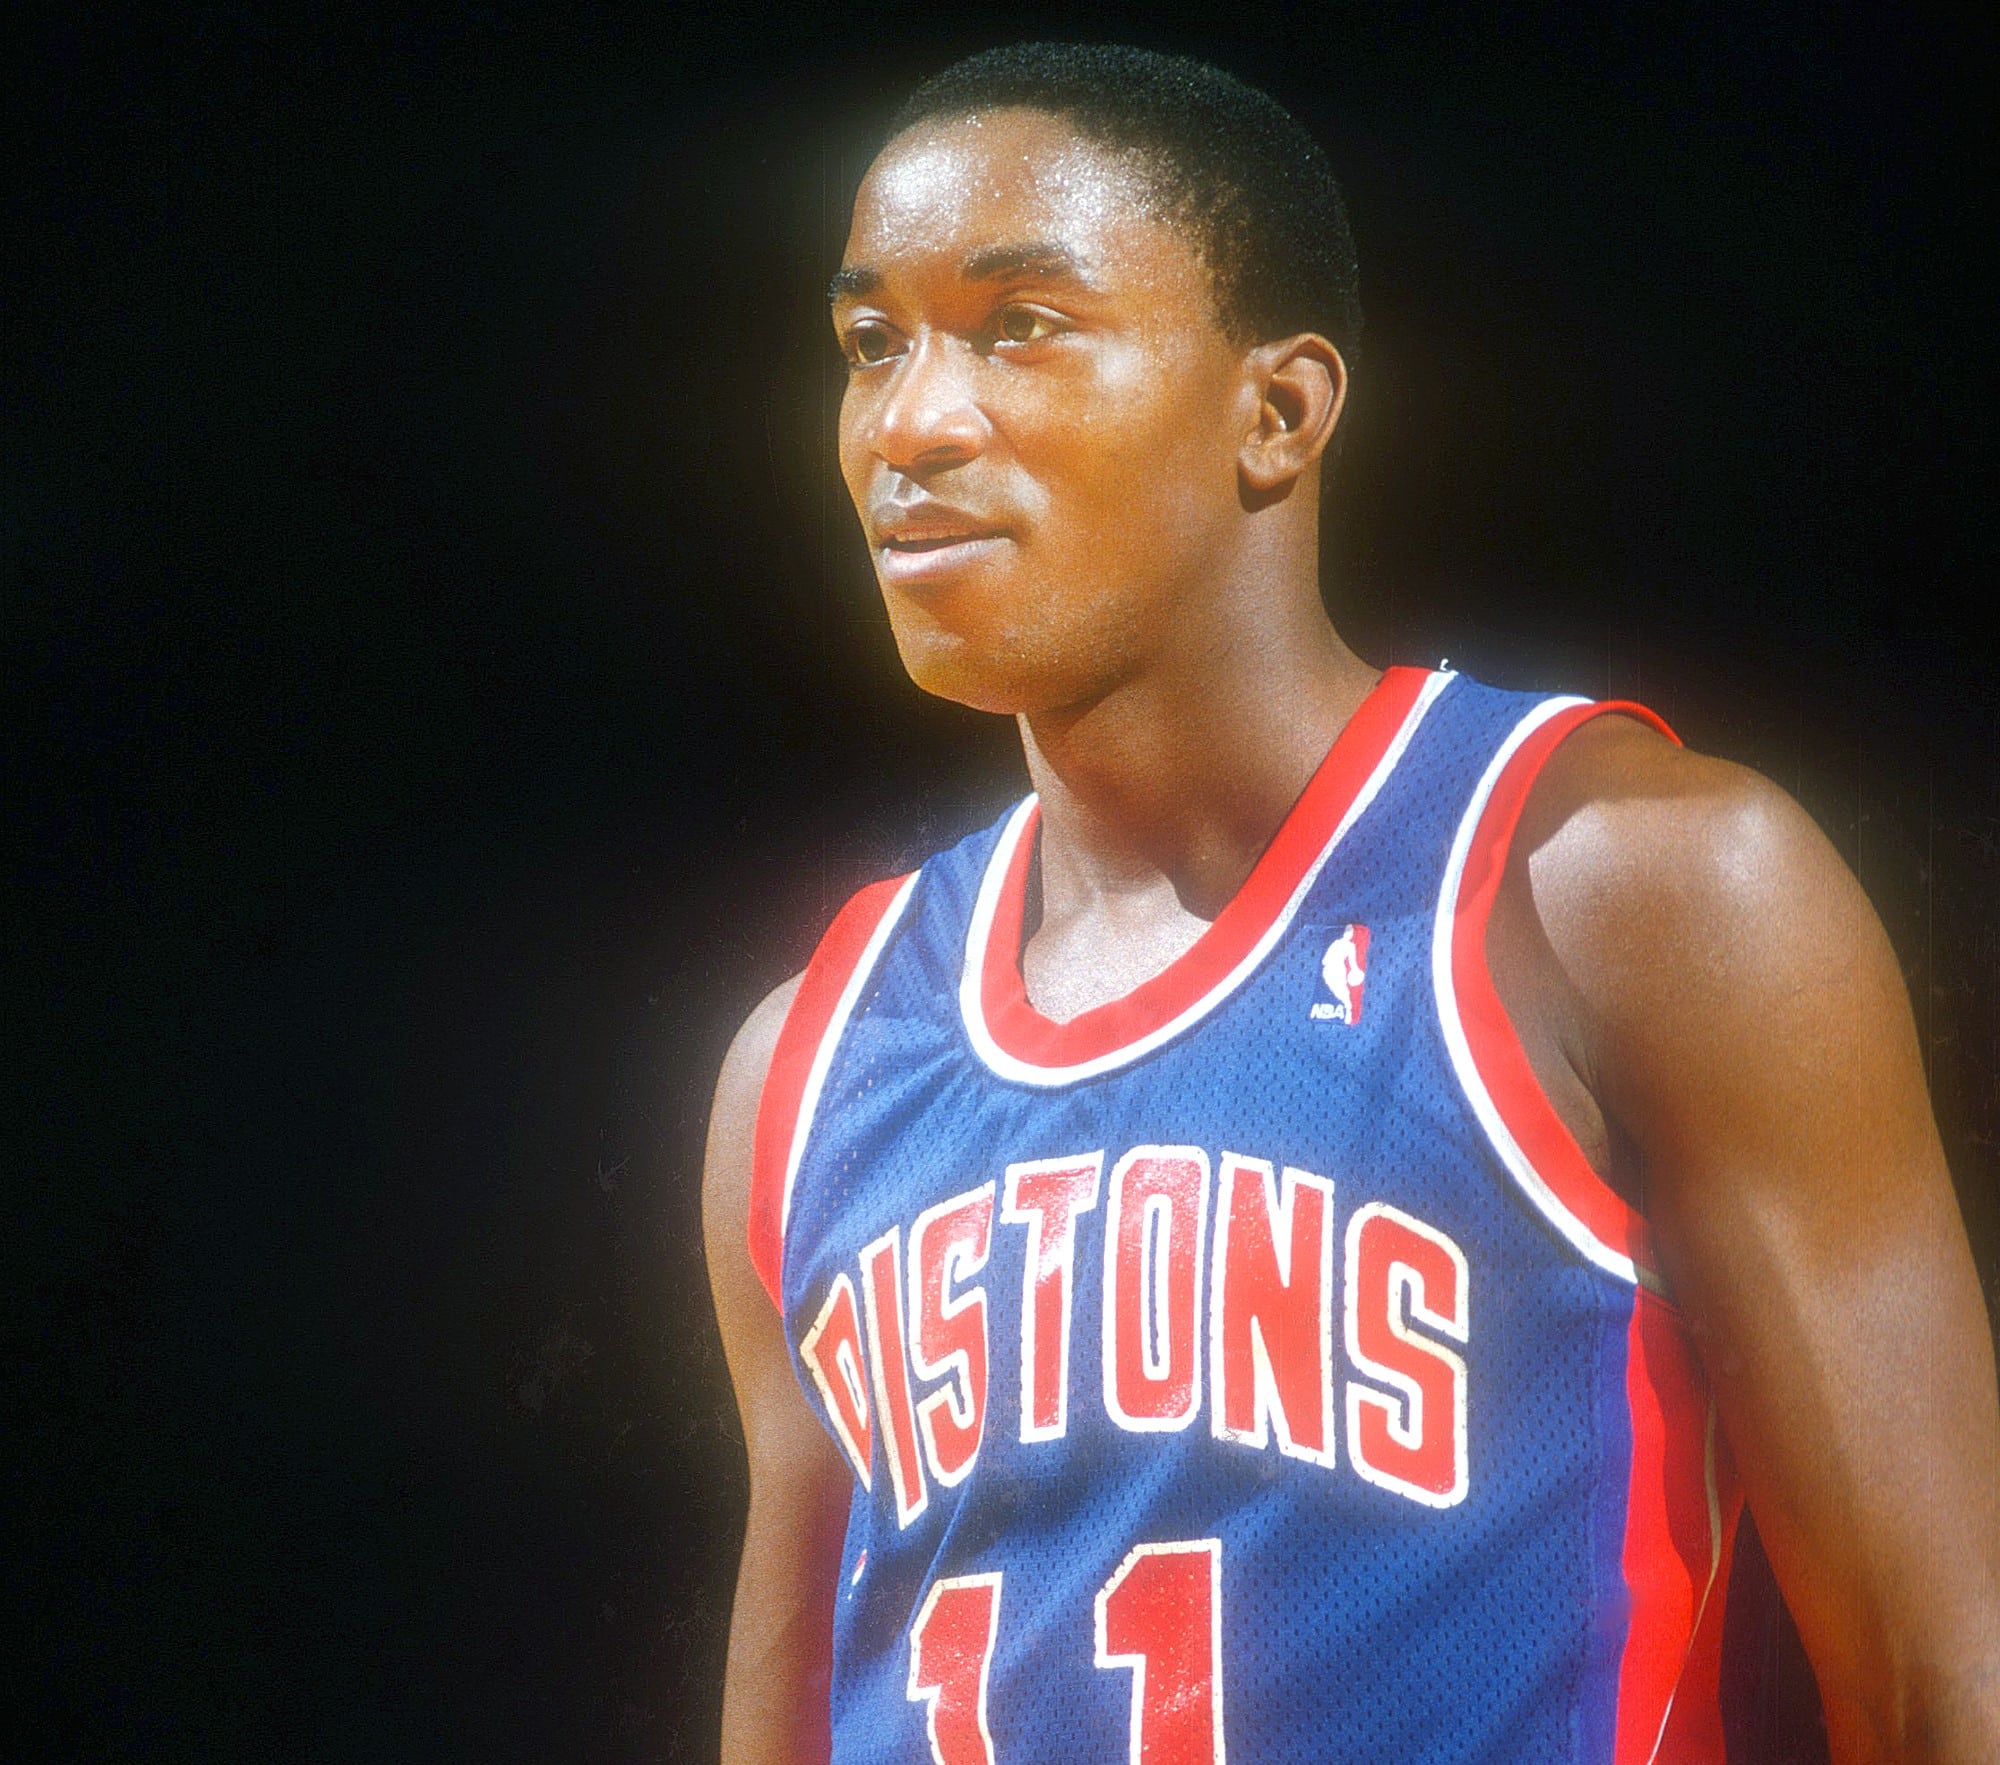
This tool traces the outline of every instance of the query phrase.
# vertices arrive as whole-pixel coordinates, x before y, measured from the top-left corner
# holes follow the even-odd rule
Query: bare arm
[[[750,1474],[750,1508],[731,1624],[724,1706],[722,1756],[727,1765],[794,1765],[827,1759],[832,1606],[852,1478],[807,1404],[792,1369],[779,1317],[750,1262],[747,1233],[752,1144],[757,1107],[779,1029],[797,987],[796,979],[771,994],[747,1020],[724,1061],[713,1106],[704,1175],[704,1228],[710,1281],[746,1440]]]
[[[1987,1317],[1929,1105],[1908,998],[1887,939],[1855,880],[1803,812],[1766,780],[1724,763],[1682,753],[1627,720],[1603,719],[1570,739],[1537,787],[1516,853],[1575,1017],[1587,1084],[1629,1145],[1666,1275],[1692,1322],[1755,1517],[1818,1677],[1837,1760],[2000,1760],[2000,1415]]]

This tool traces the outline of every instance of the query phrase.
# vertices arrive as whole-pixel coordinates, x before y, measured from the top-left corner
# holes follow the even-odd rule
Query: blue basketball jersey
[[[804,1391],[854,1471],[853,1501],[835,1600],[831,1720],[836,1761],[1019,1765],[1363,1762],[1720,1760],[1719,1635],[1739,1499],[1688,1332],[1655,1272],[1642,1219],[1599,1179],[1539,1088],[1485,969],[1484,929],[1529,786],[1559,740],[1605,705],[1500,692],[1448,673],[1392,668],[1353,717],[1237,895],[1180,959],[1123,998],[1058,1024],[1027,1001],[1018,960],[1038,822],[1034,798],[909,876],[864,889],[828,930],[781,1031],[756,1128],[751,1255],[781,1311]]]

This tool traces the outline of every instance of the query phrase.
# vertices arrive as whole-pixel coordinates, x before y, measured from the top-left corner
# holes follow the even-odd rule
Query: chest
[[[1226,1478],[1279,1458],[1437,1507],[1462,1498],[1469,1474],[1465,1431],[1476,1317],[1488,1287],[1496,1339],[1532,1332],[1536,1268],[1553,1259],[1502,1189],[1454,1084],[1431,1004],[1429,918],[1412,904],[1361,892],[1313,904],[1238,991],[1194,1032],[1149,1060],[1077,1085],[1038,1089],[1001,1082],[977,1059],[917,957],[886,966],[876,998],[829,1071],[815,1143],[802,1170],[786,1272],[788,1322],[803,1373],[883,1519],[898,1533],[957,1501],[960,1484],[998,1472],[1016,1490],[1175,1443]]]

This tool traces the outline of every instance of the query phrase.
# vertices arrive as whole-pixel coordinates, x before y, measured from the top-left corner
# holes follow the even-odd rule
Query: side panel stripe
[[[837,915],[812,956],[778,1037],[760,1100],[754,1135],[747,1233],[752,1264],[781,1314],[783,1246],[793,1187],[818,1100],[841,1035],[872,970],[909,901],[918,877],[916,873],[871,884],[857,893]]]
[[[1691,1647],[1711,1597],[1721,1598],[1725,1534],[1733,1531],[1734,1509],[1725,1518],[1717,1482],[1717,1442],[1712,1405],[1682,1319],[1672,1305],[1642,1288],[1635,1297],[1628,1338],[1627,1390],[1631,1416],[1631,1461],[1623,1566],[1630,1602],[1630,1619],[1619,1671],[1614,1765],[1652,1765],[1657,1758],[1682,1757],[1660,1749],[1688,1666]]]
[[[1693,1759],[1723,1761],[1728,1753],[1722,1702],[1722,1673],[1725,1630],[1735,1542],[1742,1514],[1741,1495],[1724,1441],[1716,1439],[1711,1484],[1716,1545],[1713,1572],[1658,1754],[1659,1760]]]
[[[1467,1098],[1501,1161],[1532,1204],[1587,1260],[1625,1281],[1659,1286],[1644,1253],[1644,1221],[1599,1177],[1542,1090],[1491,980],[1484,953],[1487,926],[1515,832],[1535,779],[1562,739],[1591,717],[1616,712],[1636,717],[1672,736],[1653,713],[1627,703],[1553,699],[1536,706],[1502,744],[1474,793],[1448,858],[1433,940],[1433,979],[1445,1043]]]

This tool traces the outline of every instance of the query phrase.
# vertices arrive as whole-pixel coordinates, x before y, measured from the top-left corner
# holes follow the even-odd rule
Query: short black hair
[[[1087,139],[1135,155],[1165,205],[1169,222],[1185,227],[1214,277],[1217,314],[1227,333],[1249,343],[1314,330],[1351,357],[1362,331],[1356,256],[1345,202],[1324,151],[1297,120],[1271,97],[1206,62],[1124,46],[1031,42],[979,52],[928,78],[909,95],[889,126],[891,137],[920,123],[1015,105],[1061,117]]]

